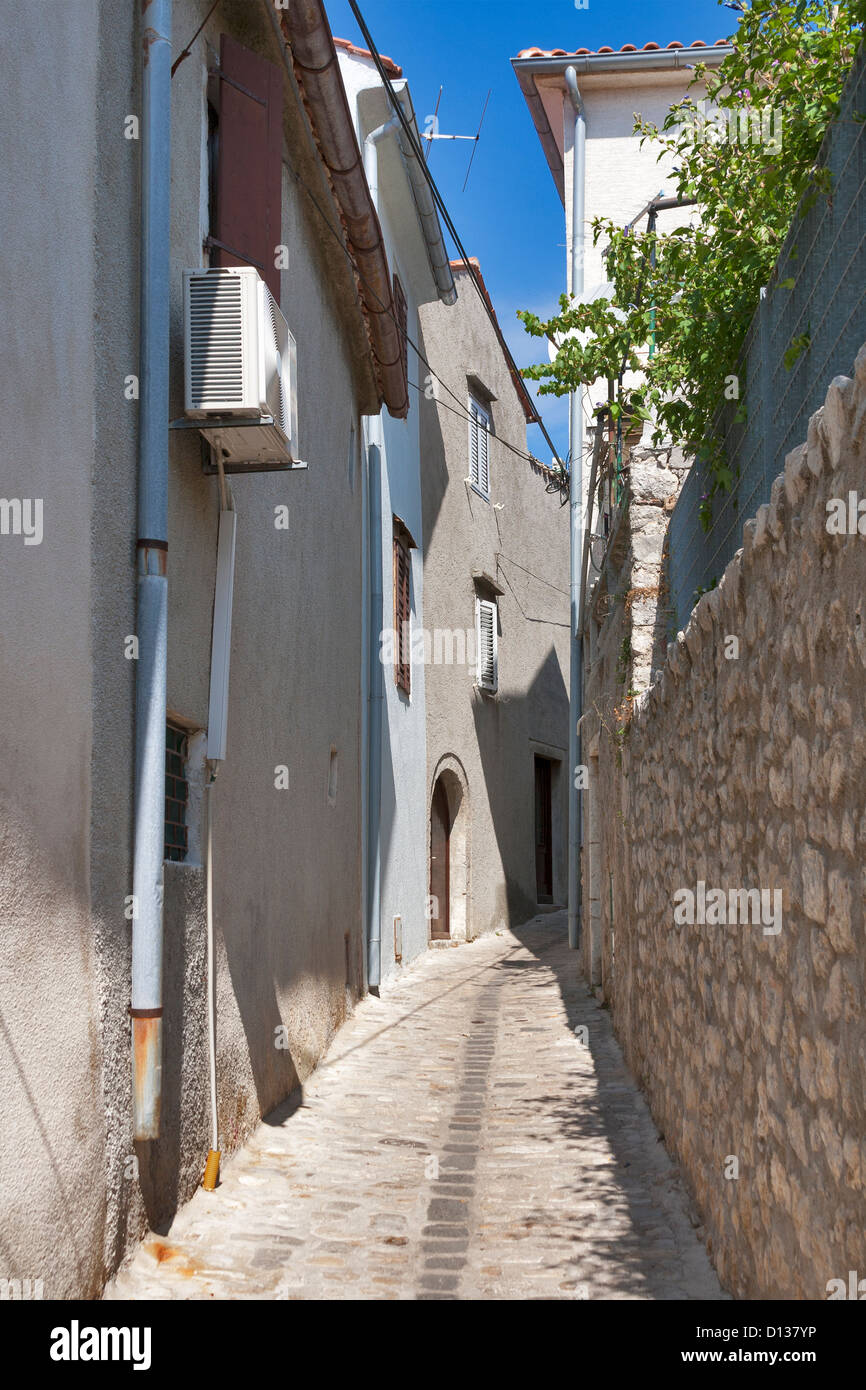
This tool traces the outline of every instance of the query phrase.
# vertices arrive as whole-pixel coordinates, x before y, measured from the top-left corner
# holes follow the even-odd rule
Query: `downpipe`
[[[388,120],[366,137],[364,147],[364,169],[373,204],[378,215],[379,209],[378,186],[378,144],[390,131],[395,130],[400,126],[400,119],[395,112]]]
[[[137,552],[137,632],[139,643],[136,682],[131,1018],[132,1029],[133,1137],[137,1141],[158,1139],[160,1130],[162,1055],[163,892],[167,631],[167,511],[169,388],[169,313],[171,0],[151,0],[142,11],[142,150],[140,231],[140,384]]]
[[[582,907],[580,862],[582,831],[581,793],[576,784],[581,757],[580,723],[583,711],[582,670],[582,633],[579,628],[582,604],[583,506],[583,421],[581,391],[579,387],[570,396],[570,619],[569,838],[568,871],[568,940],[570,948],[577,949],[581,939]],[[580,295],[584,289],[585,154],[585,113],[574,66],[569,66],[565,72],[566,86],[574,113],[572,165],[572,226],[570,292],[573,297]]]
[[[381,479],[382,461],[380,444],[370,441],[368,445],[369,563],[369,591],[368,656],[369,690],[367,774],[368,780],[367,831],[368,839],[367,889],[368,893],[367,922],[367,958],[368,990],[378,991],[381,981],[381,814],[382,738],[384,711],[384,682],[380,646],[383,606]]]

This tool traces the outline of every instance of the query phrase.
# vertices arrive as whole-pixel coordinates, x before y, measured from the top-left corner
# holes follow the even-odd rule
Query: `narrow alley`
[[[110,1299],[705,1299],[724,1297],[689,1215],[688,1201],[642,1098],[624,1065],[606,1013],[579,979],[567,945],[565,913],[541,916],[513,932],[502,930],[458,949],[432,950],[376,997],[363,1000],[302,1092],[265,1120],[245,1147],[226,1163],[216,1192],[198,1191],[163,1237],[151,1234],[105,1292]]]

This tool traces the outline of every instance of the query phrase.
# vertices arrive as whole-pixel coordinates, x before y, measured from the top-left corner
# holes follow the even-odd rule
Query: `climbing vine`
[[[668,439],[705,459],[708,485],[700,515],[703,526],[711,524],[712,494],[734,482],[713,427],[724,399],[740,401],[736,366],[747,330],[801,200],[805,211],[817,198],[832,196],[829,171],[817,163],[822,140],[837,111],[846,78],[862,38],[866,0],[753,0],[748,6],[737,0],[726,7],[740,12],[731,52],[716,71],[697,64],[693,80],[707,95],[690,95],[672,108],[661,129],[636,117],[634,130],[674,160],[674,194],[697,204],[698,222],[663,234],[648,228],[623,229],[602,218],[593,222],[593,238],[607,247],[606,264],[614,294],[576,305],[562,295],[559,314],[546,321],[526,310],[518,313],[530,335],[551,339],[559,347],[553,361],[524,368],[523,376],[540,382],[538,393],[560,395],[601,380],[619,383],[614,400],[603,404],[615,420],[654,420],[656,444]],[[803,335],[786,353],[786,366],[809,346]]]

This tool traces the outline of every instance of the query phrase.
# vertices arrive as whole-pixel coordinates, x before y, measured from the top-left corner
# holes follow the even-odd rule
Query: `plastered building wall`
[[[95,520],[91,489],[96,351],[93,335],[96,262],[94,239],[98,125],[94,103],[100,46],[100,16],[94,7],[64,7],[53,16],[48,43],[42,8],[2,4],[3,29],[14,36],[4,64],[0,135],[6,193],[0,213],[4,254],[4,327],[0,355],[0,496],[7,504],[29,502],[32,543],[26,544],[21,519],[4,507],[0,543],[0,703],[4,716],[0,780],[0,1102],[4,1118],[0,1165],[0,1277],[43,1280],[44,1297],[63,1297],[99,1286],[105,1196],[92,1174],[102,1172],[106,1140],[102,1101],[97,954],[90,918],[92,697],[90,536]]]
[[[86,15],[80,5],[51,23],[18,11],[4,103],[3,169],[18,192],[1,213],[11,269],[0,402],[4,494],[44,497],[43,544],[25,547],[21,536],[0,537],[3,707],[6,713],[0,882],[5,924],[0,1002],[6,1049],[0,1079],[7,1135],[0,1150],[4,1277],[43,1278],[45,1297],[93,1296],[148,1226],[162,1226],[199,1183],[208,1144],[204,846],[209,796],[213,818],[220,1142],[226,1155],[310,1073],[363,986],[360,856],[361,411],[375,409],[376,397],[352,272],[291,171],[298,171],[327,207],[328,190],[291,80],[284,93],[283,237],[290,250],[280,301],[298,345],[300,447],[307,471],[230,479],[238,519],[227,758],[212,792],[203,791],[202,736],[207,720],[218,513],[218,480],[203,473],[196,431],[173,431],[170,445],[168,707],[191,733],[190,858],[165,867],[163,1122],[159,1142],[132,1145],[129,1019],[131,933],[124,902],[131,890],[135,663],[123,654],[134,625],[138,404],[123,389],[138,367],[138,204],[140,145],[123,137],[126,116],[140,112],[138,17],[115,0]],[[172,81],[171,418],[183,411],[182,270],[201,264],[206,215],[206,68],[218,52],[221,30],[279,64],[277,43],[260,8],[226,2],[215,12]],[[174,49],[189,41],[201,21],[199,6],[180,0],[173,7]],[[289,529],[275,528],[275,507],[289,508]],[[276,767],[288,768],[288,790],[275,787]]]
[[[431,799],[436,776],[445,769],[460,782],[464,798],[452,838],[452,856],[466,854],[465,907],[458,917],[470,937],[506,924],[518,925],[537,913],[535,865],[534,753],[553,759],[553,898],[560,905],[567,897],[568,571],[568,512],[547,489],[550,474],[505,448],[504,440],[526,452],[526,419],[500,346],[467,272],[457,272],[458,302],[451,310],[431,303],[421,309],[422,349],[431,367],[444,383],[434,382],[422,405],[425,596],[426,622],[434,658],[437,634],[475,634],[475,595],[479,594],[472,573],[490,576],[499,588],[499,685],[495,696],[479,690],[476,662],[448,663],[448,645],[440,647],[445,659],[427,664],[427,856]],[[495,435],[489,440],[490,500],[483,499],[469,484],[469,377],[478,378],[495,398],[490,407]],[[456,904],[452,893],[452,931]]]

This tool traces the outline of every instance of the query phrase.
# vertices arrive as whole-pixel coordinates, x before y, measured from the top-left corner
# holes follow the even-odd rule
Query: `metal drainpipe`
[[[576,785],[576,770],[581,760],[581,740],[579,724],[582,716],[582,634],[579,630],[581,607],[583,532],[583,422],[581,392],[579,388],[570,395],[570,584],[571,606],[570,715],[569,746],[570,770],[569,797],[568,917],[568,941],[571,948],[576,949],[580,943],[582,911],[580,863],[581,834],[581,794]],[[571,296],[580,296],[584,287],[585,150],[585,114],[574,67],[565,70],[565,82],[574,112],[574,127],[572,161],[572,211]]]
[[[137,571],[137,630],[140,653],[136,669],[134,838],[131,1017],[134,1140],[151,1140],[159,1137],[161,1096],[163,900],[167,615],[167,505],[169,393],[169,316],[171,0],[151,0],[142,11],[142,149],[140,231],[140,381]]]
[[[368,898],[367,919],[367,969],[369,989],[378,989],[381,982],[381,792],[382,730],[384,714],[384,685],[380,646],[383,606],[382,526],[381,499],[381,453],[379,444],[371,441],[368,445],[369,565],[369,653],[368,660],[369,694],[367,775],[368,780],[367,829],[368,844],[367,885]]]
[[[369,648],[368,668],[369,692],[367,779],[367,981],[369,990],[378,990],[381,982],[381,807],[382,735],[384,712],[384,686],[380,647],[383,613],[382,513],[382,423],[381,416],[368,418],[369,591],[370,603],[368,632]],[[378,215],[378,142],[400,123],[396,114],[366,137],[364,148],[364,167],[373,204]]]
[[[392,130],[400,126],[399,118],[395,112],[388,120],[366,137],[364,147],[364,168],[373,204],[377,214],[379,210],[378,189],[378,143]]]

